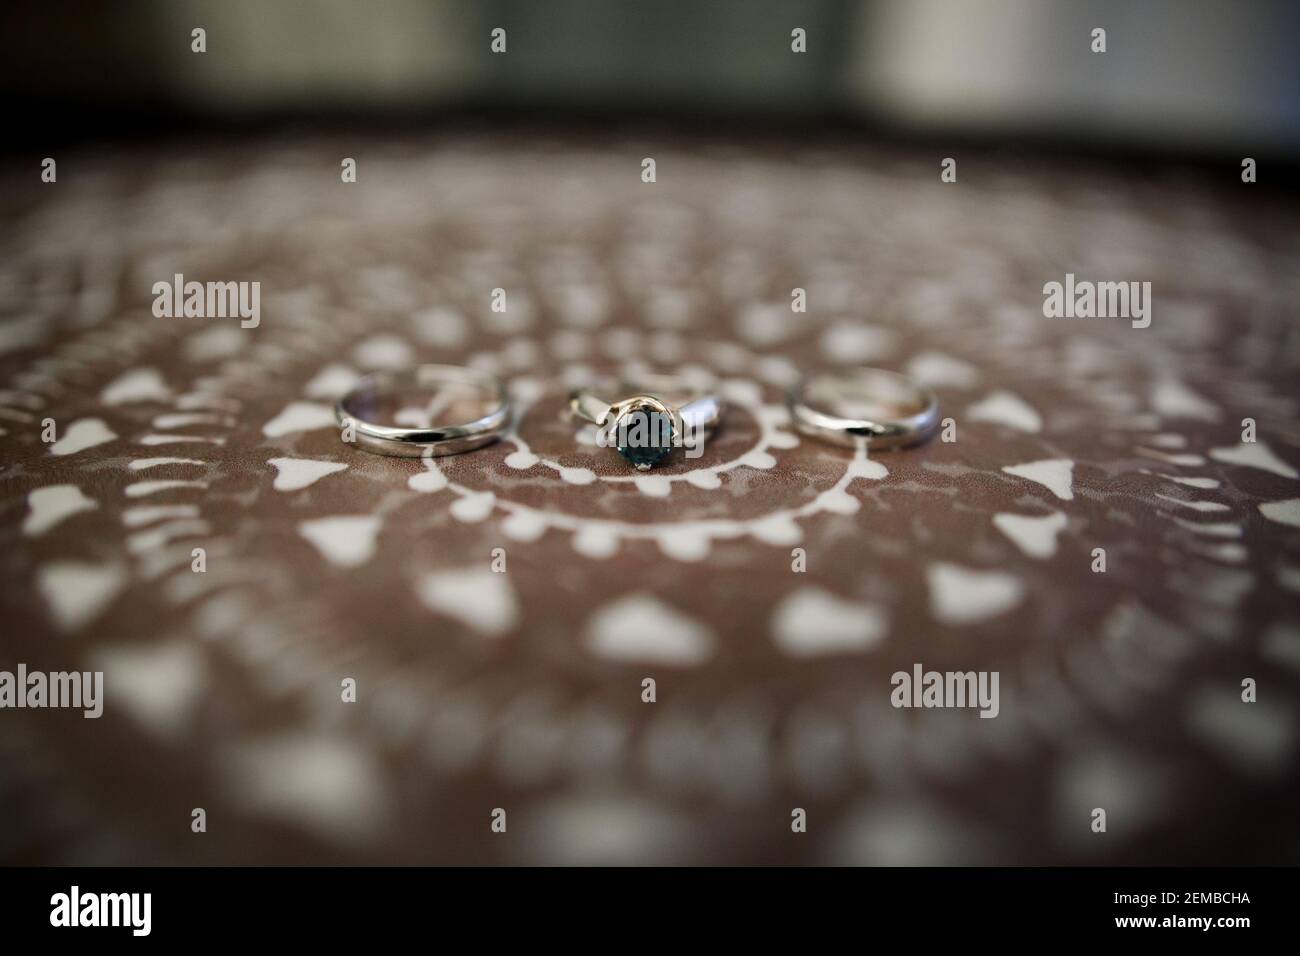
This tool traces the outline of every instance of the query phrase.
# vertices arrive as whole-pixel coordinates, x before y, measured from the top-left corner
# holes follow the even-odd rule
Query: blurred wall
[[[484,86],[489,61],[479,53],[488,33],[481,25],[482,6],[458,0],[292,0],[175,0],[156,5],[147,18],[158,48],[166,51],[165,75],[193,102],[220,111],[435,106],[457,100]],[[190,30],[197,25],[206,28],[208,55],[196,56],[190,51]]]
[[[1029,126],[1049,133],[1078,134],[1167,146],[1278,144],[1300,146],[1300,4],[1291,0],[1090,0],[1084,4],[1041,0],[877,0],[862,57],[855,61],[859,87],[877,109],[909,126],[1014,131]],[[1094,55],[1089,44],[1094,26],[1106,29],[1107,53]]]
[[[75,123],[164,107],[182,115],[245,117],[286,111],[310,117],[400,110],[529,110],[635,118],[643,111],[686,117],[885,123],[936,132],[1026,133],[1101,142],[1194,149],[1266,145],[1300,149],[1300,4],[1292,0],[1092,0],[1078,3],[1037,0],[341,0],[196,0],[40,3],[19,0],[4,5],[0,49],[0,87],[48,124],[52,111]],[[1098,25],[1108,30],[1106,54],[1090,53],[1090,31]],[[508,54],[489,51],[491,29],[507,29]],[[807,30],[808,54],[790,52],[790,30]],[[190,52],[190,29],[207,30],[207,54]]]

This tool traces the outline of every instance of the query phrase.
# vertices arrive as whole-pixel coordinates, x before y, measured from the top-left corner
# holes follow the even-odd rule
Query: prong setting
[[[682,386],[677,387],[687,397],[679,408],[655,392],[661,386],[648,382],[641,386],[650,389],[608,404],[587,388],[574,389],[569,398],[570,414],[575,418],[597,426],[597,445],[614,448],[638,471],[647,471],[667,458],[673,448],[696,448],[696,432],[715,426],[721,414],[720,398]],[[687,446],[686,413],[691,415],[692,443]],[[668,381],[662,388],[669,388],[672,383]]]

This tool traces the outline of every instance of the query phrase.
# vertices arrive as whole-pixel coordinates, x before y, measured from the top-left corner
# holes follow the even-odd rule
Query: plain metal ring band
[[[895,373],[873,368],[860,368],[847,372],[828,372],[802,380],[787,392],[787,405],[796,428],[804,434],[839,445],[853,447],[863,441],[871,450],[906,447],[922,443],[934,433],[940,422],[937,396],[931,389]],[[896,416],[844,417],[814,407],[809,403],[808,394],[819,386],[829,386],[867,403],[896,404],[917,408],[915,412]]]
[[[505,384],[495,376],[476,369],[447,365],[424,365],[404,372],[380,372],[365,376],[335,405],[336,418],[345,431],[351,426],[357,445],[368,451],[393,456],[415,457],[452,455],[482,447],[497,440],[509,421],[511,412],[509,397]],[[378,425],[362,417],[357,405],[403,389],[438,389],[447,386],[462,386],[479,390],[492,404],[492,410],[482,417],[469,423],[423,428]]]

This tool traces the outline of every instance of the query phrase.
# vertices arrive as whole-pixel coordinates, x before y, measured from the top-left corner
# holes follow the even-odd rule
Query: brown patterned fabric
[[[0,710],[0,858],[12,863],[1295,863],[1300,638],[1299,211],[1225,173],[1118,169],[980,155],[959,158],[959,182],[945,185],[931,154],[844,144],[448,134],[424,138],[255,141],[68,153],[48,185],[25,163],[5,167],[0,268],[0,521],[4,627],[0,669],[103,670],[105,712]],[[509,437],[481,451],[429,461],[375,457],[340,442],[331,404],[361,372],[427,362],[479,366],[509,380],[520,413]],[[703,455],[639,474],[563,416],[567,388],[630,367],[716,381],[729,409]],[[792,431],[781,394],[801,372],[862,364],[894,369],[934,385],[953,440],[872,456],[817,443]],[[892,708],[891,674],[923,668],[1000,673],[1000,713]],[[1043,317],[1043,284],[1078,278],[1151,282],[1153,323]],[[180,273],[189,281],[260,281],[261,321],[154,317],[152,285]],[[358,182],[340,182],[342,157],[358,158]],[[657,183],[640,181],[644,156],[657,159]],[[807,312],[791,311],[793,288],[807,290]],[[807,811],[807,833],[791,832],[793,809]]]

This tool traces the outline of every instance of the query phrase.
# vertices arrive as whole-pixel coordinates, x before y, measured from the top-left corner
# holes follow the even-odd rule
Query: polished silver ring
[[[427,365],[401,372],[381,372],[365,376],[334,407],[345,441],[353,441],[365,450],[380,454],[411,457],[453,455],[482,447],[497,440],[510,420],[510,402],[505,384],[495,376],[479,370],[449,365]],[[381,425],[375,421],[381,403],[399,404],[417,397],[424,404],[419,413],[430,422],[444,414],[459,401],[473,400],[489,411],[481,417],[459,424],[419,427]]]
[[[612,446],[638,470],[647,470],[663,461],[673,447],[685,447],[689,458],[702,454],[702,440],[707,431],[715,427],[722,417],[723,403],[719,396],[693,387],[672,375],[645,375],[633,381],[627,379],[618,386],[618,393],[626,396],[610,403],[587,388],[574,390],[570,396],[570,410],[573,417],[600,427],[598,443]]]
[[[858,368],[852,370],[821,373],[806,378],[788,390],[786,401],[795,426],[802,433],[832,443],[851,447],[863,442],[872,450],[905,447],[924,443],[934,432],[940,423],[937,397],[931,389],[895,373],[872,368]]]

